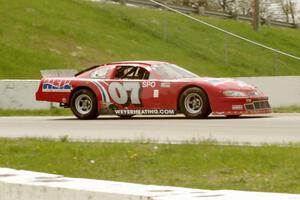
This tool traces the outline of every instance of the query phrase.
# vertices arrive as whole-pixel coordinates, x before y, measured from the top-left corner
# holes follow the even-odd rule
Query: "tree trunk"
[[[289,1],[289,9],[292,19],[292,23],[295,24],[295,7],[296,5],[290,0]]]

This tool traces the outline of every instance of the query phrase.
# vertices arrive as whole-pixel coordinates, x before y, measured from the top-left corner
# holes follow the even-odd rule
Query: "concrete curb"
[[[242,199],[245,200],[290,200],[300,200],[300,195],[294,194],[267,193],[257,192],[250,192],[223,190],[216,191],[164,186],[145,185],[128,183],[97,180],[74,178],[69,178],[58,175],[19,170],[4,168],[0,168],[0,199],[3,200],[82,200],[163,200],[238,200]]]

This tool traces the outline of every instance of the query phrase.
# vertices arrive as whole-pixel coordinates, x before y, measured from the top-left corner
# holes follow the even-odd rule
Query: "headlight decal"
[[[223,95],[229,97],[245,97],[248,95],[244,92],[240,91],[229,90],[227,90],[223,92]]]

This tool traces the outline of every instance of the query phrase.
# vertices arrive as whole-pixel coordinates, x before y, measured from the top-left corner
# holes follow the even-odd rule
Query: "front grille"
[[[247,110],[254,110],[254,105],[252,104],[247,104],[245,105],[246,109]]]
[[[269,101],[256,101],[258,102],[254,102],[254,105],[255,109],[263,109],[270,108],[270,106],[268,102]]]
[[[268,101],[266,100],[262,101],[256,101],[250,104],[245,104],[246,111],[247,110],[255,110],[253,109],[257,110],[262,109],[266,109],[270,108],[270,105]]]

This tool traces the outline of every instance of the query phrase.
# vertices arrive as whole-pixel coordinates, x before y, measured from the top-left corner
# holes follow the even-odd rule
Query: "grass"
[[[233,38],[170,12],[155,10],[157,9],[136,8],[100,3],[93,3],[82,0],[55,0],[51,1],[29,0],[16,0],[12,1],[0,0],[0,56],[0,79],[15,78],[23,78],[27,79],[40,78],[39,70],[43,69],[64,68],[73,68],[77,69],[101,63],[122,60],[163,60],[179,64],[196,73],[203,76],[241,76],[284,75],[300,75],[299,62],[270,52]],[[248,23],[231,20],[225,20],[214,18],[200,17],[204,20],[233,32],[262,43],[299,56],[300,48],[300,31],[295,29],[267,27],[263,26],[259,33],[254,32]]]
[[[278,113],[300,113],[300,106],[294,105],[292,106],[281,107],[273,108],[273,112]]]
[[[42,109],[38,110],[20,109],[0,109],[0,116],[67,116],[72,115],[72,113],[70,109],[54,108],[52,109]]]
[[[263,146],[259,147],[241,146],[221,146],[208,143],[174,145],[168,144],[119,143],[98,143],[70,142],[66,139],[62,139],[61,142],[57,142],[44,140],[24,139],[12,140],[4,139],[0,139],[0,167],[6,167],[38,171],[61,174],[72,177],[79,177],[150,184],[178,186],[208,189],[228,189],[295,193],[300,193],[300,150],[299,145],[282,147],[276,146]]]

